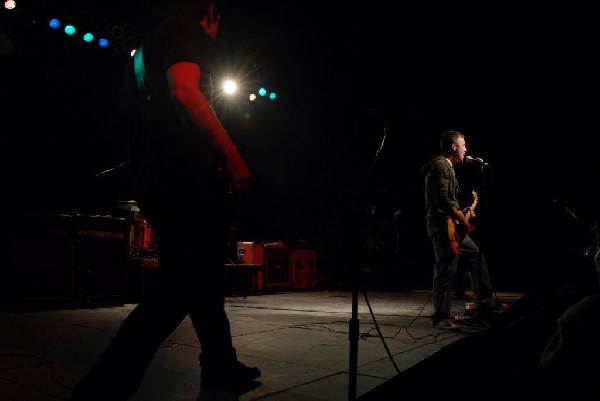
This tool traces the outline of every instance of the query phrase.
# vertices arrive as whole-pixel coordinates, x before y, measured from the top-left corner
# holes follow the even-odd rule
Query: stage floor
[[[363,396],[408,368],[417,364],[452,343],[489,329],[488,325],[461,324],[457,331],[434,329],[428,316],[433,312],[430,290],[377,291],[358,294],[359,339],[357,345],[356,369],[351,362],[349,329],[352,316],[352,291],[301,290],[277,291],[270,290],[227,297],[226,307],[231,323],[234,345],[242,362],[262,369],[261,385],[238,397],[229,398],[207,393],[199,394],[200,372],[197,360],[200,347],[189,319],[185,320],[169,337],[156,354],[139,390],[130,400],[137,401],[191,401],[199,399],[331,401],[351,400]],[[110,340],[124,319],[137,304],[131,303],[109,306],[92,304],[86,307],[59,309],[4,310],[0,314],[0,399],[7,401],[47,401],[68,399],[72,388],[91,366]],[[522,297],[521,293],[502,292],[496,294],[498,304],[508,307]],[[465,311],[465,301],[453,300],[453,314],[462,315]],[[431,389],[423,389],[425,398]],[[403,399],[401,391],[396,399]]]

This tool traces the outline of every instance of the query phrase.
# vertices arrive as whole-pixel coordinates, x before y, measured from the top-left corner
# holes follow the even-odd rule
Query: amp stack
[[[237,242],[237,263],[235,267],[253,269],[251,289],[256,290],[279,288],[306,289],[317,287],[317,259],[316,250],[311,249],[307,246],[289,246],[280,241],[274,242],[254,241]]]
[[[111,298],[121,298],[128,295],[129,288],[128,249],[129,226],[126,220],[119,218],[110,218],[98,216],[34,213],[21,213],[16,219],[11,243],[12,257],[9,262],[1,265],[3,301],[90,299]]]

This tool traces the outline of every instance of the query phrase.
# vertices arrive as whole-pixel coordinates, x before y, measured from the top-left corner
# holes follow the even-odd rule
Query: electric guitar
[[[463,239],[465,238],[467,234],[464,226],[460,220],[451,217],[447,219],[447,231],[451,246],[454,253],[458,255],[461,254],[462,250],[461,244]],[[477,205],[478,197],[476,192],[472,190],[473,199],[474,199],[472,204],[465,215],[465,219],[468,221],[472,217],[472,213]],[[474,226],[471,226],[471,232],[474,228]]]

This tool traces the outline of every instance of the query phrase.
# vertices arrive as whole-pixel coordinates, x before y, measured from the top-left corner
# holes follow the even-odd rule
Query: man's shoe
[[[459,327],[458,325],[447,319],[441,319],[443,320],[434,321],[433,326],[434,328],[441,329],[450,329],[448,330],[458,329]]]
[[[434,314],[429,316],[429,319],[434,323],[442,320],[450,318],[450,314],[448,313],[437,313],[439,314]]]
[[[474,300],[474,296],[465,292],[453,292],[452,294],[452,298],[456,300],[461,300],[470,301]]]
[[[203,367],[201,373],[201,388],[233,393],[240,395],[259,386],[262,384],[254,380],[261,376],[260,369],[253,367],[249,367],[238,361],[231,366],[227,367]]]

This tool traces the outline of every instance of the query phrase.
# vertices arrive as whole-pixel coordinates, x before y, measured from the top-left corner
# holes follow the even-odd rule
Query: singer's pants
[[[481,304],[489,301],[492,297],[492,293],[487,264],[484,256],[480,251],[478,247],[469,236],[466,236],[461,243],[462,251],[460,255],[455,254],[451,247],[447,233],[444,231],[435,231],[431,237],[433,244],[435,259],[433,278],[433,295],[434,313],[432,317],[434,321],[449,317],[451,312],[451,299],[450,295],[451,287],[459,262],[468,274],[475,296],[475,300]]]

